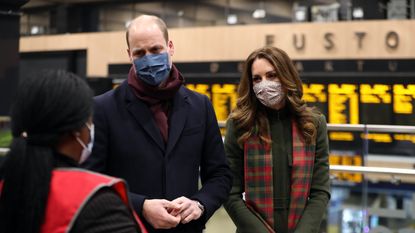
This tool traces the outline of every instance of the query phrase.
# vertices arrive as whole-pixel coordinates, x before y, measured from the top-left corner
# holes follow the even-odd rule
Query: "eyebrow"
[[[159,44],[156,44],[148,48],[148,51],[152,51],[156,49],[159,50],[157,49],[162,49],[163,47],[163,46]],[[135,53],[141,52],[147,50],[143,48],[133,48],[132,51],[133,55]]]
[[[133,54],[136,53],[140,52],[144,50],[143,48],[133,48],[132,51]]]
[[[266,72],[266,75],[272,74],[276,74],[278,72],[275,70],[270,71]]]
[[[265,73],[265,75],[276,74],[277,74],[276,70],[271,70],[273,71],[269,71]],[[258,76],[262,76],[261,75],[257,74],[252,74],[252,77]]]

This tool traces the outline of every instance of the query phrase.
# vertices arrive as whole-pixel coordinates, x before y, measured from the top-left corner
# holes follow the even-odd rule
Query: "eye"
[[[253,82],[256,83],[261,81],[262,79],[260,76],[256,75],[255,74],[252,78]]]
[[[143,50],[137,50],[133,52],[133,57],[136,58],[140,58],[144,56],[145,54]]]
[[[150,51],[152,54],[156,54],[161,53],[161,52],[163,49],[163,47],[161,46],[156,46],[152,47]]]
[[[266,75],[267,79],[272,80],[276,79],[278,75],[277,74],[275,71],[271,71],[273,72],[268,72]]]

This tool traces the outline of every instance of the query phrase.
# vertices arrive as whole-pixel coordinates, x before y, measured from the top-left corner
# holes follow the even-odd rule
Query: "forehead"
[[[252,74],[262,74],[270,71],[274,71],[275,69],[273,66],[267,59],[263,58],[256,58],[253,62],[251,68],[251,69]]]
[[[135,47],[140,47],[153,46],[158,44],[165,45],[166,43],[164,36],[162,32],[155,22],[150,24],[140,24],[132,25],[129,32],[129,38],[130,46]]]

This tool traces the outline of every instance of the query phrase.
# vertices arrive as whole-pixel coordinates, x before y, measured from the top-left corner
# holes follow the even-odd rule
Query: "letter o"
[[[387,47],[391,49],[397,49],[397,48],[399,45],[399,35],[394,31],[390,31],[386,34],[386,38],[385,42]]]

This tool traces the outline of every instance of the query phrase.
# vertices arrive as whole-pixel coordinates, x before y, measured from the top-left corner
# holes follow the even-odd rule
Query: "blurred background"
[[[11,139],[9,114],[11,101],[18,81],[34,71],[45,68],[56,68],[68,70],[85,78],[97,95],[116,87],[125,79],[130,66],[126,51],[125,30],[130,21],[141,14],[153,14],[163,18],[169,28],[170,37],[176,47],[173,61],[185,77],[187,87],[207,95],[211,99],[220,125],[224,133],[224,124],[237,99],[237,89],[244,60],[252,50],[265,45],[273,45],[284,49],[294,61],[304,83],[304,98],[309,104],[317,107],[325,114],[329,124],[330,156],[332,187],[332,198],[320,231],[334,233],[386,232],[415,233],[415,42],[415,0],[282,0],[266,1],[232,0],[184,1],[74,0],[0,0],[0,162],[6,152]],[[235,226],[222,208],[208,221],[206,233],[235,232]]]

